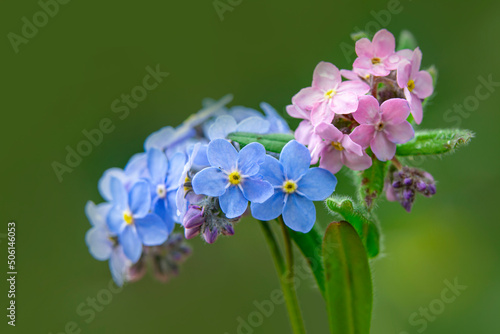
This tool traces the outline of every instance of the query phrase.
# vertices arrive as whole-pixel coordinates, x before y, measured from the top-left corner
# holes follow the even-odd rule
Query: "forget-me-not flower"
[[[246,210],[248,205],[248,201],[261,203],[267,200],[273,193],[273,188],[271,184],[263,179],[259,173],[261,164],[265,161],[266,153],[265,149],[260,143],[252,143],[246,146],[239,152],[227,141],[223,139],[217,139],[210,142],[207,152],[209,161],[211,166],[202,170],[195,175],[192,181],[193,188],[195,193],[219,198],[219,203],[222,210],[228,218],[235,218],[242,215]]]
[[[292,139],[282,150],[279,160],[267,155],[259,173],[274,186],[274,194],[265,203],[251,203],[252,214],[256,219],[268,221],[283,215],[283,220],[288,227],[295,231],[306,233],[312,229],[316,219],[316,212],[313,201],[320,201],[325,199],[334,192],[337,182],[335,176],[330,172],[321,168],[310,168],[311,157],[308,149],[303,145]]]

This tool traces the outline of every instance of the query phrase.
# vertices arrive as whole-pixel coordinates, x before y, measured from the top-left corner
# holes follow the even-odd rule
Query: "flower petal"
[[[226,174],[221,170],[215,167],[210,167],[204,169],[197,173],[195,175],[192,181],[193,189],[196,194],[201,194],[209,196],[216,197],[220,196],[226,192],[226,186],[228,183],[228,178]]]
[[[207,153],[210,164],[214,167],[221,168],[227,171],[231,171],[233,167],[234,167],[238,157],[238,153],[234,147],[227,140],[223,139],[216,139],[211,141],[208,147]]]
[[[417,75],[420,69],[422,57],[422,53],[418,47],[414,50],[411,61],[411,65],[412,63],[410,78],[415,78]]]
[[[391,33],[385,29],[381,29],[374,36],[372,42],[374,50],[375,55],[380,58],[384,58],[391,55],[391,54],[395,53],[395,39],[392,33]]]
[[[282,186],[285,180],[283,168],[280,162],[276,159],[268,155],[266,155],[264,162],[261,166],[259,173],[265,180],[269,182],[274,186]]]
[[[102,261],[109,259],[112,251],[113,245],[112,241],[109,238],[109,233],[105,226],[103,227],[94,227],[89,230],[86,234],[85,239],[87,245],[89,249],[90,254],[96,259]]]
[[[349,92],[345,92],[337,94],[333,97],[332,104],[332,109],[335,114],[347,114],[352,113],[356,111],[358,107],[358,97],[356,94]]]
[[[165,242],[168,236],[167,227],[162,219],[158,215],[154,214],[147,214],[144,218],[136,219],[135,223],[137,230],[139,236],[145,246],[154,246],[159,245]]]
[[[315,105],[313,109],[311,111],[310,119],[312,123],[312,124],[316,125],[323,122],[329,123],[333,121],[334,116],[334,112],[331,108],[329,101],[324,100],[326,101],[321,101]]]
[[[334,142],[339,142],[341,141],[343,137],[343,133],[334,126],[333,124],[329,123],[321,123],[314,128],[315,132],[322,138],[329,141]]]
[[[175,226],[175,223],[173,219],[175,213],[176,216],[176,212],[171,212],[174,210],[176,211],[176,207],[169,207],[168,202],[166,199],[162,198],[158,198],[156,202],[153,205],[153,213],[157,215],[157,216],[161,218],[167,227],[167,229],[168,233],[172,232]],[[174,192],[171,194],[175,196]]]
[[[380,121],[379,104],[377,100],[372,96],[360,96],[357,109],[353,114],[354,119],[361,124],[376,124]]]
[[[223,115],[216,118],[214,122],[209,128],[208,132],[208,136],[210,140],[219,139],[225,139],[229,133],[234,132],[237,126],[236,120],[231,116],[227,115]]]
[[[149,184],[144,181],[139,181],[132,187],[129,193],[129,201],[130,209],[135,219],[136,218],[141,218],[145,216],[150,210],[151,206],[151,198]]]
[[[331,195],[334,191],[337,183],[336,177],[329,171],[325,169],[321,168],[310,168],[307,172],[298,183],[298,187],[297,191],[304,195],[309,199],[315,201],[321,201],[325,199]]]
[[[361,156],[363,155],[363,148],[358,144],[351,139],[349,135],[343,135],[343,137],[341,143],[346,152],[352,153],[356,155]]]
[[[410,93],[411,95],[411,101],[410,103],[411,113],[413,116],[416,123],[419,124],[421,123],[423,118],[423,114],[422,101],[416,96],[412,93]]]
[[[111,188],[111,180],[113,177],[116,178],[123,183],[125,183],[127,178],[123,170],[119,168],[110,168],[104,172],[102,176],[99,180],[98,185],[99,192],[104,199],[108,201],[113,201],[113,191]]]
[[[406,120],[410,113],[410,108],[406,99],[394,98],[384,101],[380,107],[380,110],[382,114],[382,120],[386,125],[391,124],[398,124]]]
[[[367,153],[363,151],[361,156],[352,153],[346,150],[343,153],[342,161],[347,167],[353,170],[360,171],[364,170],[372,166],[372,158],[366,154]]]
[[[291,229],[298,232],[306,233],[310,231],[314,225],[316,218],[316,210],[313,202],[305,197],[296,194],[288,195],[288,198],[283,209],[283,218],[286,225]]]
[[[110,184],[110,188],[112,200],[114,206],[117,206],[123,209],[127,209],[128,208],[128,204],[127,193],[123,184],[121,180],[115,177],[111,177]]]
[[[407,87],[411,72],[411,65],[410,63],[405,61],[405,62],[400,63],[400,64],[397,71],[397,81],[399,88],[403,88]]]
[[[433,91],[433,83],[432,76],[426,71],[420,71],[418,73],[414,79],[415,83],[415,89],[411,92],[421,99],[424,99],[432,95]]]
[[[384,161],[390,160],[394,157],[396,150],[396,144],[395,144],[388,140],[383,132],[376,132],[375,136],[370,145],[373,152],[379,160]]]
[[[126,225],[126,223],[123,216],[125,210],[117,206],[114,206],[109,212],[107,218],[107,225],[111,233],[116,234],[120,234]]]
[[[322,149],[320,153],[320,157],[321,157],[319,166],[329,171],[334,174],[340,171],[343,165],[341,157],[341,152],[337,150],[330,146],[327,146]]]
[[[239,123],[236,129],[236,132],[249,132],[253,133],[262,134],[266,133],[269,131],[270,125],[269,121],[266,120],[261,117],[251,117],[246,119]]]
[[[359,76],[358,80],[350,81],[346,81],[342,82],[337,91],[340,93],[345,92],[349,92],[353,93],[358,96],[363,95],[369,92],[370,88],[370,86],[364,82],[360,80],[359,81]]]
[[[185,181],[185,176],[183,176],[184,168],[186,164],[186,154],[178,152],[172,156],[169,160],[169,164],[166,184],[167,188],[167,191],[171,191],[176,189],[179,187],[179,183]]]
[[[331,89],[336,89],[341,81],[341,77],[340,72],[336,66],[330,63],[321,61],[316,67],[314,71],[313,78],[312,87],[323,91],[327,91]]]
[[[274,192],[274,187],[268,181],[251,178],[245,178],[241,184],[242,191],[246,199],[252,202],[260,203],[264,202],[272,196]]]
[[[312,87],[307,87],[309,88],[304,88],[297,93],[292,99],[292,103],[302,109],[307,111],[312,110],[314,106],[324,98],[324,94],[319,90]]]
[[[358,57],[371,58],[374,56],[374,49],[371,41],[367,38],[362,38],[355,43],[355,50]]]
[[[252,176],[258,173],[261,165],[263,163],[266,156],[266,151],[263,145],[257,142],[253,142],[243,147],[238,154],[238,158],[237,163],[238,169],[243,175],[248,176]]]
[[[122,246],[119,246],[114,248],[109,260],[109,266],[112,277],[117,286],[121,287],[127,279],[127,274],[129,267],[131,263],[124,254]]]
[[[251,204],[251,208],[252,216],[256,219],[264,221],[269,221],[275,219],[281,215],[283,210],[284,204],[284,199],[285,195],[281,190],[277,190],[270,198],[263,203],[259,203],[253,202]]]
[[[85,213],[88,219],[92,226],[100,227],[102,226],[106,226],[107,215],[112,207],[111,203],[101,203],[97,205],[93,201],[88,201],[85,207]]]
[[[311,158],[309,151],[305,146],[294,140],[293,140],[285,145],[280,155],[280,161],[283,167],[284,173],[287,179],[295,180],[299,179],[302,175],[306,173],[310,166]]]
[[[230,186],[227,190],[223,195],[219,197],[219,203],[222,210],[226,215],[228,219],[235,218],[241,216],[246,210],[248,206],[248,200],[244,196],[240,189],[236,186]]]
[[[122,245],[124,253],[127,258],[134,263],[138,261],[142,253],[142,245],[139,237],[137,233],[136,228],[132,225],[128,225],[122,232],[119,237],[120,244]]]
[[[295,105],[288,105],[286,108],[287,113],[292,117],[297,118],[305,119],[309,119],[309,113],[304,110],[302,110],[299,106]]]
[[[358,126],[357,126],[350,135],[350,139],[352,139],[355,143],[359,144],[362,148],[366,148],[371,145],[370,144],[375,135],[375,127],[372,125],[366,124],[362,124]]]
[[[153,185],[164,184],[166,176],[168,167],[168,163],[167,158],[164,152],[159,150],[155,148],[151,148],[147,153],[147,164],[151,179]]]
[[[394,143],[399,144],[405,143],[409,141],[414,138],[414,131],[410,123],[406,121],[398,124],[390,124],[386,125],[384,131],[387,137],[387,139]]]

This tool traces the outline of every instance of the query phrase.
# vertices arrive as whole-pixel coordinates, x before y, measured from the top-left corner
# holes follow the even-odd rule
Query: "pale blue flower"
[[[210,140],[219,139],[225,139],[230,133],[237,132],[249,132],[254,133],[263,134],[268,132],[271,124],[260,116],[253,116],[245,119],[238,123],[234,117],[229,115],[224,115],[216,118],[215,120],[209,128],[207,135]]]
[[[274,194],[265,203],[251,203],[252,214],[256,219],[268,221],[275,219],[281,215],[286,225],[294,231],[306,233],[312,229],[316,219],[316,212],[313,201],[322,201],[332,194],[338,182],[333,174],[323,168],[309,168],[311,159],[309,150],[303,145],[294,140],[285,145],[281,153],[279,160],[267,155],[259,173],[274,186]]]
[[[208,149],[208,159],[212,167],[206,168],[197,173],[194,177],[192,182],[193,188],[195,193],[219,198],[219,203],[222,210],[228,218],[235,218],[241,216],[246,210],[248,205],[248,201],[261,203],[268,199],[273,193],[273,188],[270,183],[262,179],[261,175],[259,174],[260,166],[264,161],[266,156],[265,149],[260,143],[252,143],[246,146],[239,152],[227,141],[223,139],[217,139],[210,142]]]

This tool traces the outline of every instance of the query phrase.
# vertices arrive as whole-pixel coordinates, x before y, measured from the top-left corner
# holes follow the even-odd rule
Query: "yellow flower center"
[[[133,224],[134,220],[132,215],[129,211],[126,211],[123,213],[123,217],[126,223],[129,225]]]
[[[167,193],[166,189],[164,184],[161,184],[157,186],[157,195],[161,198],[165,198]]]
[[[338,142],[334,141],[336,142],[331,142],[331,144],[335,149],[339,151],[343,151],[344,149],[341,143],[339,142]]]
[[[371,59],[372,64],[375,65],[379,64],[381,63],[381,59],[377,57],[375,57]]]
[[[229,181],[232,185],[237,185],[241,183],[241,176],[239,172],[237,171],[233,171],[235,172],[230,173],[228,177]]]
[[[407,84],[408,89],[411,93],[413,91],[415,87],[415,83],[414,80],[409,80]]]
[[[326,99],[330,99],[334,97],[333,96],[337,94],[336,90],[332,89],[331,89],[326,92],[325,93],[325,97]]]
[[[291,180],[288,180],[284,182],[283,187],[282,187],[284,192],[288,194],[294,193],[297,189],[297,183]]]

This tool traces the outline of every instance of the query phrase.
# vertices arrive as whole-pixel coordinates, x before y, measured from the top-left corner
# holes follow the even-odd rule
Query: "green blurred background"
[[[87,200],[100,201],[96,183],[104,170],[113,166],[123,167],[131,155],[140,151],[147,135],[165,125],[176,125],[201,107],[202,98],[235,94],[233,104],[257,108],[262,100],[282,111],[301,87],[309,86],[314,67],[321,60],[333,62],[340,68],[351,67],[339,45],[352,45],[349,34],[371,22],[371,27],[385,27],[397,35],[404,28],[414,33],[424,54],[423,66],[436,65],[439,71],[437,95],[427,110],[422,127],[429,128],[462,126],[478,133],[471,145],[441,160],[428,160],[424,165],[439,181],[437,194],[433,199],[418,198],[412,214],[407,214],[398,204],[381,201],[379,215],[385,237],[384,256],[372,262],[375,294],[372,334],[494,333],[498,332],[497,317],[500,309],[498,191],[500,187],[498,137],[500,89],[494,86],[491,96],[461,115],[449,110],[476,92],[480,76],[500,82],[500,42],[500,3],[496,1],[291,1],[235,0],[221,21],[211,1],[72,1],[59,7],[59,12],[15,53],[7,36],[10,31],[20,35],[24,16],[31,18],[40,8],[36,1],[3,0],[0,4],[1,49],[2,100],[0,233],[6,233],[8,220],[17,221],[17,326],[11,329],[2,313],[1,333],[62,333],[67,323],[74,321],[82,333],[237,333],[238,317],[246,318],[256,309],[253,302],[268,299],[272,291],[279,286],[268,250],[257,224],[249,220],[239,223],[234,237],[220,239],[214,247],[197,240],[193,241],[194,253],[182,269],[182,275],[164,286],[148,277],[123,289],[90,323],[76,313],[77,306],[107,287],[110,277],[107,265],[91,258],[83,239],[89,225],[83,211]],[[74,148],[84,137],[81,130],[96,128],[102,118],[110,118],[116,128],[60,183],[51,166],[52,161],[64,162],[67,144]],[[111,110],[110,103],[142,82],[147,66],[157,66],[171,75],[122,121]],[[303,281],[298,291],[309,333],[328,333],[325,307],[312,279]],[[447,281],[456,279],[468,288],[425,326],[410,324],[411,315],[439,299]],[[283,304],[253,333],[290,333]],[[0,275],[5,278],[7,253],[5,239],[0,242]],[[340,178],[338,193],[353,194],[348,179]],[[0,293],[3,311],[7,307],[7,287],[2,277]],[[323,225],[330,219],[324,214],[320,218]]]

